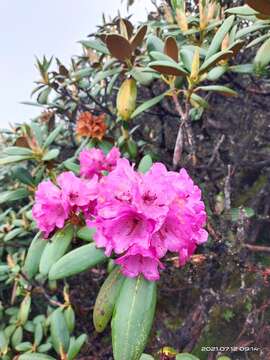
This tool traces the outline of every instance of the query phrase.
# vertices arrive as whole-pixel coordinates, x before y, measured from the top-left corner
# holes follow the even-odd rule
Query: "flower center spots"
[[[157,195],[155,194],[151,194],[151,192],[150,191],[146,191],[148,192],[144,193],[142,197],[143,201],[146,205],[150,205],[154,203],[157,198]]]

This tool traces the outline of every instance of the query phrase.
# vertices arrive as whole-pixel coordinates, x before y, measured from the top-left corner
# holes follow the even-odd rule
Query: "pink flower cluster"
[[[129,277],[135,277],[141,274],[150,281],[158,280],[159,276],[159,269],[164,267],[161,261],[168,252],[178,253],[180,265],[184,264],[194,252],[198,244],[204,243],[207,239],[208,234],[203,228],[206,221],[206,214],[204,204],[201,199],[201,192],[183,168],[179,173],[168,171],[162,163],[155,163],[148,172],[144,174],[137,172],[128,160],[120,158],[119,149],[113,148],[106,157],[100,149],[83,150],[80,155],[80,178],[70,172],[66,172],[57,177],[56,185],[49,181],[45,181],[40,184],[36,193],[36,202],[33,209],[33,216],[39,228],[48,236],[56,228],[62,228],[72,214],[78,214],[84,218],[88,226],[97,228],[94,237],[97,247],[104,248],[107,256],[114,255],[116,263],[121,266],[123,274]]]
[[[204,204],[201,200],[201,192],[183,168],[179,173],[168,171],[164,165],[156,162],[146,174],[137,173],[126,159],[119,159],[116,168],[100,180],[96,209],[96,215],[94,220],[87,220],[88,226],[97,228],[94,237],[97,247],[105,248],[105,252],[108,257],[114,252],[117,256],[116,263],[122,267],[123,274],[129,277],[135,277],[141,273],[149,280],[153,281],[159,279],[159,269],[164,267],[161,261],[169,251],[178,253],[180,264],[183,265],[194,252],[197,245],[207,241],[208,234],[203,228],[206,221],[206,214]]]

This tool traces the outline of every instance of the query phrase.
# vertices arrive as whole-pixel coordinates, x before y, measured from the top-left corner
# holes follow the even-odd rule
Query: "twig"
[[[243,247],[244,247],[252,251],[257,252],[265,252],[270,253],[270,247],[257,245],[253,245],[245,243],[244,242]]]
[[[224,190],[224,198],[225,196],[224,203],[225,209],[228,213],[230,211],[231,207],[231,165],[228,165],[228,174],[225,179]]]
[[[213,153],[208,163],[208,166],[211,166],[218,154],[218,150],[219,152],[220,147],[224,141],[225,139],[225,135],[223,134],[217,143],[214,149],[213,148]]]

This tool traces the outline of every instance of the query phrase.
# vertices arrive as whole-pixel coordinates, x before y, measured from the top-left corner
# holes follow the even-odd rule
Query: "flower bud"
[[[133,79],[126,79],[122,84],[119,90],[117,98],[117,106],[118,116],[122,118],[124,120],[129,120],[130,117],[134,111],[136,107],[137,91],[137,85],[135,80]]]

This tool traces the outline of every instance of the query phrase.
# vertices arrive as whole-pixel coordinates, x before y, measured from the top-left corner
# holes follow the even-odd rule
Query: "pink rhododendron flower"
[[[159,279],[159,269],[163,266],[159,259],[164,258],[168,251],[179,254],[179,265],[184,265],[196,249],[197,245],[206,242],[208,234],[203,228],[206,221],[206,214],[204,204],[201,200],[201,192],[183,168],[179,173],[168,171],[162,163],[155,163],[145,175],[135,171],[133,166],[125,159],[119,159],[114,170],[100,180],[95,218],[86,222],[91,227],[95,226],[97,231],[94,238],[98,247],[105,248],[105,252],[109,257],[112,252],[121,256],[116,259],[116,263],[120,265],[124,274],[131,277],[142,274],[150,281]]]
[[[80,175],[86,178],[90,178],[95,175],[102,176],[102,171],[111,171],[116,165],[117,161],[120,157],[120,152],[118,148],[113,147],[110,151],[106,157],[102,150],[95,148],[88,149],[81,152],[79,156],[80,164]]]
[[[53,184],[50,180],[40,183],[35,197],[35,204],[33,208],[33,218],[35,219],[40,230],[44,232],[45,237],[48,237],[51,232],[56,228],[63,228],[66,220],[68,219],[71,214],[75,214],[82,212],[88,216],[94,211],[96,205],[97,191],[97,176],[95,176],[90,180],[80,179],[71,172],[65,172],[57,177],[57,186]]]
[[[56,186],[49,180],[40,183],[36,192],[35,197],[35,204],[32,211],[33,217],[36,222],[39,229],[43,232],[45,237],[48,237],[51,232],[56,228],[63,228],[65,221],[68,217],[68,207],[65,201],[63,201],[61,194],[61,190]]]

